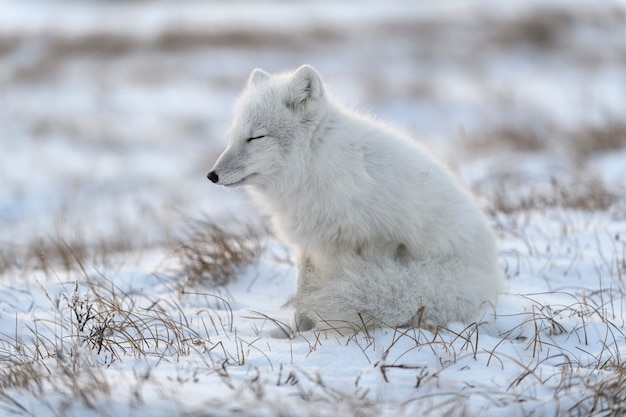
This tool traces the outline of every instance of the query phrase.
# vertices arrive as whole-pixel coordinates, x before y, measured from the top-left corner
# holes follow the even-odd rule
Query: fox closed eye
[[[246,142],[248,142],[248,143],[254,140],[264,138],[267,136],[265,135],[259,135],[261,136],[252,137],[247,139]]]

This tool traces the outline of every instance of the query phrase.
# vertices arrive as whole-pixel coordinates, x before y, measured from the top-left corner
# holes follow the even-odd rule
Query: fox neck
[[[368,177],[364,171],[363,151],[359,134],[354,133],[353,120],[339,109],[330,107],[313,131],[310,141],[296,152],[275,183],[265,187],[250,187],[251,194],[256,198],[265,214],[272,217],[275,231],[285,242],[299,244],[316,252],[333,249],[339,250],[344,240],[350,241],[352,246],[354,241],[359,239],[360,234],[352,232],[353,224],[347,227],[336,222],[341,207],[350,206],[354,200],[354,194],[368,193]],[[329,227],[318,231],[320,225],[325,225],[337,223],[337,228]],[[306,240],[314,240],[307,244]]]

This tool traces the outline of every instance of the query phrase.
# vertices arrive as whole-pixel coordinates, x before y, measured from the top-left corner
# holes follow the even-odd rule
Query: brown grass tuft
[[[584,128],[572,135],[572,151],[576,160],[580,162],[586,160],[591,156],[601,153],[615,151],[626,147],[626,123],[619,121],[612,121],[600,126],[592,126]]]
[[[249,227],[244,227],[244,232],[240,234],[229,231],[207,218],[191,220],[184,236],[176,242],[175,254],[179,262],[181,269],[176,276],[180,281],[181,290],[189,287],[204,286],[214,288],[224,286],[235,279],[240,272],[253,262],[258,259],[263,250],[258,235]]]
[[[591,394],[583,398],[570,409],[571,415],[588,415],[614,417],[623,417],[626,413],[626,368],[623,364],[622,366],[600,378],[584,378],[582,382],[589,390]]]
[[[0,244],[0,275],[2,275],[8,271],[14,268],[18,265],[17,254],[17,250],[15,245],[5,244]]]
[[[40,269],[45,272],[60,268],[66,271],[75,271],[81,269],[81,263],[88,262],[97,265],[107,265],[113,255],[134,249],[133,244],[122,235],[112,239],[100,239],[95,242],[91,242],[87,239],[79,236],[67,240],[61,236],[54,238],[42,238],[35,240],[26,247],[21,255],[22,261],[17,263]]]
[[[497,150],[507,150],[527,152],[539,152],[545,150],[548,144],[547,138],[550,132],[541,132],[527,127],[521,128],[514,126],[508,126],[505,125],[493,128],[474,136],[466,145],[466,151],[475,154],[483,154]]]
[[[496,126],[477,133],[470,135],[465,145],[466,151],[479,155],[501,150],[525,152],[549,152],[558,158],[569,157],[579,165],[585,162],[594,155],[610,152],[626,148],[626,123],[620,120],[610,119],[601,124],[581,126],[575,129],[568,129],[546,126],[542,128],[525,126],[508,125]]]
[[[576,17],[573,13],[563,9],[550,8],[546,7],[541,10],[534,11],[521,16],[511,22],[507,25],[499,25],[498,30],[493,35],[492,43],[508,48],[523,46],[528,46],[539,49],[551,49],[556,47],[563,42],[564,38],[572,29],[576,22]]]
[[[42,387],[42,368],[37,362],[30,360],[19,360],[15,358],[2,357],[0,368],[0,392],[8,389],[17,388],[30,388],[37,391],[41,391]]]
[[[618,194],[610,189],[602,179],[591,174],[587,175],[581,173],[577,177],[563,180],[554,178],[549,184],[536,184],[525,188],[512,181],[506,181],[501,183],[492,191],[492,195],[488,199],[491,204],[486,210],[491,214],[502,213],[509,214],[517,212],[559,207],[570,209],[577,209],[585,211],[605,210],[618,200]]]
[[[117,244],[111,245],[103,241],[93,245],[79,239],[68,241],[61,237],[56,238],[37,238],[25,245],[11,244],[4,244],[0,249],[0,276],[12,270],[27,269],[41,270],[47,274],[57,270],[70,271],[75,271],[80,269],[81,260],[89,260],[105,262],[113,251],[113,247],[120,248]]]

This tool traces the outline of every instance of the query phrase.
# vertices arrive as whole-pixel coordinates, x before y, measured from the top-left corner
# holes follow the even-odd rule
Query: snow
[[[581,1],[391,2],[165,2],[0,1],[0,415],[133,416],[276,415],[315,416],[474,416],[574,415],[624,413],[624,393],[626,230],[626,141],[625,2],[609,1],[601,10]],[[225,145],[232,101],[255,66],[271,71],[296,67],[305,62],[317,67],[335,94],[349,103],[411,132],[449,164],[484,207],[498,238],[501,263],[508,277],[507,290],[472,323],[452,323],[441,329],[383,329],[355,334],[324,332],[291,333],[292,309],[283,306],[294,290],[293,254],[269,234],[259,232],[265,250],[225,288],[184,287],[174,243],[185,236],[190,220],[208,217],[231,231],[248,224],[262,230],[263,220],[244,192],[224,190],[209,183],[205,175]],[[578,156],[575,148],[590,127],[621,126],[615,146]],[[541,141],[536,149],[520,149],[498,137],[501,127],[535,133]],[[590,187],[607,193],[607,203],[583,207],[571,201]],[[529,194],[558,203],[523,207]],[[497,210],[498,197],[519,205],[514,211]],[[91,304],[94,318],[80,321],[76,313],[87,313]],[[282,337],[281,326],[292,338]]]

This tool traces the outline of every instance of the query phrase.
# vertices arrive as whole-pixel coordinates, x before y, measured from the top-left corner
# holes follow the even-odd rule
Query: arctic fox
[[[444,325],[451,321],[471,321],[483,302],[494,302],[502,281],[494,238],[484,217],[467,193],[460,188],[450,172],[413,141],[383,124],[342,107],[330,96],[315,69],[305,65],[293,72],[271,75],[259,69],[254,70],[236,104],[228,145],[207,176],[212,182],[226,187],[247,186],[271,220],[278,237],[295,249],[297,257],[297,278],[295,294],[291,302],[295,310],[299,330],[348,327],[356,329],[381,325],[391,326]]]

